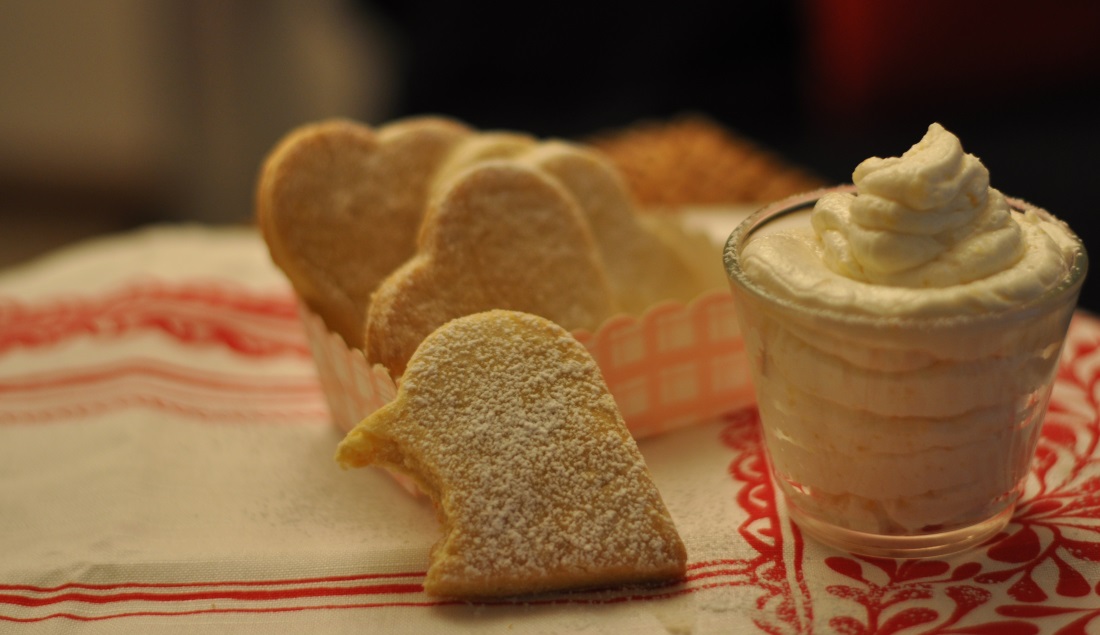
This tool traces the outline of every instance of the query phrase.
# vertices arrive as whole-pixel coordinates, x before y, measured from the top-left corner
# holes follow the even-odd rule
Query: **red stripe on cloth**
[[[322,390],[311,368],[304,365],[301,373],[280,375],[248,374],[246,369],[231,375],[154,359],[128,359],[90,367],[60,369],[14,377],[0,378],[0,423],[31,422],[85,418],[113,410],[135,407],[147,407],[207,420],[247,420],[262,419],[328,421],[329,417]]]
[[[120,593],[102,594],[71,592],[42,597],[10,594],[0,594],[0,603],[26,607],[39,607],[53,604],[73,602],[93,604],[104,604],[122,602],[177,602],[230,600],[253,601],[269,601],[321,597],[388,594],[401,594],[419,592],[423,590],[422,584],[387,584],[328,587],[309,587],[280,589],[220,590],[161,593],[133,591]]]
[[[217,608],[179,611],[137,611],[93,616],[70,613],[57,613],[33,617],[19,617],[0,615],[0,621],[19,623],[32,623],[61,618],[84,622],[91,622],[130,617],[177,617],[216,614],[265,614],[316,610],[355,609],[397,607],[417,607],[448,606],[468,603],[457,601],[425,601],[423,602],[362,603],[342,605],[319,605],[252,608]]]
[[[312,375],[286,378],[255,375],[240,375],[218,374],[205,369],[191,368],[151,359],[131,359],[123,362],[79,369],[69,369],[59,372],[29,375],[16,379],[0,379],[0,395],[10,395],[16,393],[39,393],[47,391],[67,391],[77,388],[134,378],[153,378],[180,385],[232,394],[238,396],[258,393],[279,396],[306,394],[314,396],[320,393],[320,386]]]
[[[28,591],[38,593],[52,593],[69,589],[102,590],[115,590],[127,588],[160,588],[234,587],[300,585],[405,578],[422,578],[427,574],[421,570],[413,572],[376,573],[308,578],[296,578],[265,580],[239,580],[175,582],[124,582],[101,584],[70,582],[50,587],[22,584],[0,584],[0,591]]]
[[[316,610],[432,607],[454,605],[497,607],[524,605],[602,605],[667,599],[697,592],[751,584],[744,574],[750,563],[738,560],[723,560],[690,564],[688,570],[696,572],[681,580],[651,586],[620,589],[599,589],[548,596],[533,596],[480,601],[461,600],[446,598],[415,600],[396,598],[386,601],[339,604],[302,604],[267,606],[212,607],[208,609],[185,609],[180,611],[138,610],[96,615],[84,615],[73,612],[60,612],[34,616],[0,615],[0,621],[21,622],[38,622],[57,618],[81,621],[96,621],[117,618],[151,616],[183,616],[219,613],[271,613]],[[105,605],[126,602],[195,602],[240,601],[263,602],[330,597],[350,598],[357,595],[387,595],[406,596],[423,592],[422,583],[392,583],[343,586],[301,586],[279,589],[230,589],[161,593],[135,591],[109,594],[79,593],[61,593],[40,598],[26,595],[0,594],[0,603],[27,608],[35,608],[62,603]],[[424,572],[401,573],[264,581],[149,583],[138,582],[101,585],[71,583],[50,587],[27,585],[0,585],[0,589],[10,591],[50,592],[75,588],[102,590],[115,590],[125,588],[173,588],[294,585],[406,577],[423,579]],[[724,568],[734,564],[734,569]]]
[[[57,421],[69,421],[97,416],[116,410],[144,407],[172,413],[193,419],[217,423],[255,421],[274,423],[279,422],[291,422],[329,425],[331,420],[327,409],[320,400],[314,408],[305,403],[297,407],[211,408],[199,403],[174,401],[155,395],[120,395],[91,402],[71,404],[57,404],[43,409],[0,412],[0,424],[39,424]]]
[[[309,352],[298,318],[295,298],[289,293],[261,293],[220,281],[196,281],[173,285],[157,281],[146,281],[110,293],[88,297],[68,297],[34,305],[11,299],[0,298],[0,354],[14,348],[27,349],[54,346],[66,340],[81,337],[117,337],[138,332],[158,332],[186,345],[223,347],[245,356],[293,355],[308,358]]]

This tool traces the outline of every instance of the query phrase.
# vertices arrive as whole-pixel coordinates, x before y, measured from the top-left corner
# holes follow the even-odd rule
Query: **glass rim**
[[[824,318],[835,322],[853,326],[879,327],[884,326],[956,327],[976,325],[1008,319],[1018,319],[1045,312],[1070,300],[1075,304],[1088,270],[1088,256],[1083,242],[1077,234],[1062,221],[1049,212],[1028,202],[1006,195],[1005,199],[1013,211],[1020,212],[1032,211],[1045,219],[1060,223],[1066,227],[1075,240],[1078,247],[1070,263],[1069,274],[1064,281],[1025,303],[1005,309],[981,313],[946,316],[916,316],[857,313],[816,306],[774,294],[750,278],[740,266],[740,248],[755,231],[772,220],[810,208],[823,196],[830,193],[854,193],[858,190],[851,183],[817,189],[793,195],[766,205],[749,215],[730,233],[723,250],[723,263],[729,281],[758,299],[792,312]]]

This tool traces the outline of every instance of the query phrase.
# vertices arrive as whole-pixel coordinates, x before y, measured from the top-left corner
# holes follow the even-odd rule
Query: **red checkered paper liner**
[[[20,270],[0,273],[0,632],[189,633],[632,633],[1089,634],[1100,629],[1100,321],[1083,312],[1074,317],[1022,501],[1006,530],[980,547],[949,558],[901,561],[862,558],[821,546],[792,525],[768,473],[755,411],[749,408],[644,439],[638,445],[689,551],[686,579],[657,586],[602,589],[483,602],[463,602],[425,595],[422,587],[430,549],[441,533],[433,508],[376,470],[339,470],[332,458],[342,433],[333,425],[293,295],[252,231],[166,227],[83,246]]]
[[[742,339],[739,333],[730,292],[721,290],[703,295],[687,305],[671,302],[653,307],[639,318],[622,315],[611,319],[595,333],[579,332],[573,334],[595,358],[633,436],[641,440],[751,405],[754,401]],[[360,350],[348,348],[340,337],[328,330],[321,319],[304,307],[301,313],[321,382],[335,422],[345,433],[396,395],[396,385],[383,366],[369,364]]]
[[[319,379],[327,401],[333,421],[342,431],[347,432],[367,416],[393,399],[396,394],[396,385],[386,369],[380,365],[370,365],[361,350],[348,348],[342,338],[336,333],[329,331],[321,318],[299,302],[299,315],[304,325]]]

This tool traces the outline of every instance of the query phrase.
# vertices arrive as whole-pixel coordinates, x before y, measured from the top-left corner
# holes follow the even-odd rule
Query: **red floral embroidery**
[[[967,562],[954,567],[949,562],[934,560],[917,560],[901,561],[856,557],[826,557],[825,565],[858,584],[827,586],[827,591],[835,597],[856,602],[865,608],[864,620],[848,616],[831,618],[829,625],[844,635],[887,635],[945,618],[931,630],[919,631],[923,633],[1035,633],[1038,629],[1026,623],[1017,621],[1002,621],[962,626],[963,619],[991,599],[993,593],[981,587],[964,581],[972,580],[983,567],[977,562]],[[954,607],[948,616],[928,606],[903,606],[907,603],[928,603],[941,595],[947,598]],[[865,575],[864,565],[869,565],[876,575]],[[873,581],[885,577],[884,584]]]
[[[970,555],[976,560],[957,564],[939,560],[895,561],[836,555],[825,560],[828,569],[847,582],[826,587],[828,594],[841,601],[856,603],[863,609],[861,618],[848,615],[831,618],[828,625],[844,635],[886,635],[906,629],[924,634],[1018,634],[1051,632],[1063,635],[1082,634],[1100,617],[1100,565],[1100,426],[1097,404],[1100,374],[1100,322],[1079,315],[1072,328],[1024,497],[1007,529]],[[955,607],[949,613],[941,609],[947,604]]]
[[[812,606],[798,607],[798,597],[805,594],[789,587],[780,517],[775,498],[775,490],[769,475],[769,468],[761,443],[758,415],[755,409],[747,409],[731,416],[730,423],[722,432],[722,442],[738,454],[728,469],[734,480],[744,484],[737,494],[736,502],[749,516],[737,529],[741,538],[756,551],[757,555],[742,562],[745,569],[750,572],[750,584],[763,592],[757,597],[756,604],[759,613],[755,620],[757,626],[765,632],[775,634],[801,631],[809,626],[802,621],[812,619]],[[801,537],[795,534],[796,538],[792,548],[800,555],[802,548]]]

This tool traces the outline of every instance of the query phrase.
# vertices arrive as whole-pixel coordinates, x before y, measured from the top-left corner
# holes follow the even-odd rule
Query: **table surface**
[[[755,412],[741,411],[639,444],[689,551],[688,575],[682,582],[655,587],[600,590],[479,603],[427,597],[420,586],[439,527],[429,504],[408,495],[380,470],[341,471],[331,459],[340,434],[329,421],[290,288],[270,263],[261,240],[252,229],[164,226],[94,241],[0,275],[0,632],[17,625],[21,632],[302,632],[476,632],[1100,633],[1100,419],[1097,415],[1100,322],[1083,312],[1075,316],[1024,500],[1011,524],[995,540],[965,554],[941,559],[898,562],[857,557],[818,545],[791,524],[766,472]],[[716,234],[735,221],[718,218]]]

